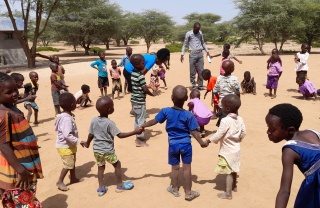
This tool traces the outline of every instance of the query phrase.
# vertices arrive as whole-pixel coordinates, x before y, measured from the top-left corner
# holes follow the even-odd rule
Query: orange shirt
[[[217,79],[217,77],[213,76],[211,76],[208,82],[207,87],[207,91],[212,91],[216,83]]]

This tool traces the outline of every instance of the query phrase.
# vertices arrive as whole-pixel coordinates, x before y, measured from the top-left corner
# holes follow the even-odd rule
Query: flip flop
[[[132,181],[124,181],[123,184],[123,186],[117,186],[115,191],[118,193],[122,193],[121,192],[133,189],[134,185]]]
[[[108,188],[109,187],[105,186],[102,188],[98,188],[97,190],[99,198],[100,197],[104,195],[104,193],[105,195],[108,189]]]
[[[185,197],[186,202],[187,201],[191,201],[196,198],[200,196],[200,193],[196,191],[191,191],[190,195]]]
[[[167,191],[176,197],[180,197],[180,193],[179,192],[175,192],[173,189],[172,185],[170,185],[167,189]]]

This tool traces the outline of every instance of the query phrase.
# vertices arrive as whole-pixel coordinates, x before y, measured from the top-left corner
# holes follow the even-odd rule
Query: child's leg
[[[107,86],[104,86],[104,93],[106,97],[107,95]]]
[[[120,90],[118,90],[117,93],[117,97],[119,100],[120,96]]]
[[[73,169],[70,169],[70,184],[76,183],[80,181],[77,177],[76,179],[75,170],[75,168],[76,154],[74,154],[74,164]]]
[[[172,188],[174,192],[178,192],[178,178],[179,174],[180,164],[178,165],[174,165],[172,166],[171,177],[171,182]]]
[[[100,92],[102,97],[104,96],[103,93],[103,88],[100,88]]]
[[[220,193],[217,195],[219,198],[226,199],[232,199],[232,190],[234,178],[233,173],[229,174],[226,177],[226,192],[222,193]]]
[[[58,105],[54,105],[56,115],[61,113],[60,106]]]
[[[30,118],[32,114],[32,108],[30,104],[28,104],[25,106],[28,111],[27,118],[27,120],[30,124]]]
[[[205,131],[204,126],[200,125],[199,124],[200,130],[200,132],[204,132]]]
[[[270,87],[269,92],[269,96],[272,96],[272,89]]]
[[[34,124],[39,124],[38,119],[38,109],[34,109]]]
[[[237,174],[238,173],[234,172],[232,173],[231,173],[233,177],[232,191],[237,192]]]
[[[98,166],[98,178],[99,188],[104,188],[104,177],[105,165],[101,165],[103,166]]]
[[[165,87],[163,88],[167,89],[167,86],[165,78],[162,79],[162,80],[164,84]]]
[[[68,189],[66,185],[65,185],[63,181],[66,175],[69,171],[69,169],[67,169],[63,168],[61,171],[58,181],[56,182],[56,186],[57,186],[59,190],[63,191],[67,191]]]
[[[122,187],[123,187],[122,171],[121,168],[121,163],[119,160],[115,163],[111,165],[113,165],[115,169],[115,173],[117,184],[117,186]]]

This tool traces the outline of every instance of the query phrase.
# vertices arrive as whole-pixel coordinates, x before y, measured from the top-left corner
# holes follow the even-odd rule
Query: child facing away
[[[202,76],[205,81],[208,81],[207,86],[206,92],[204,96],[204,100],[205,99],[207,94],[212,91],[216,83],[217,79],[217,77],[213,76],[211,76],[211,71],[208,69],[204,69],[202,73]],[[219,100],[219,94],[216,94],[212,93],[212,98],[211,104],[213,107],[213,113],[212,118],[215,119],[216,119],[219,112],[219,108],[218,104]]]
[[[301,74],[297,76],[296,81],[298,85],[299,83],[299,89],[300,93],[302,93],[304,99],[307,99],[311,97],[314,97],[315,101],[317,98],[317,90],[313,83],[308,80],[306,80],[306,76],[302,74]]]
[[[251,77],[251,75],[249,71],[245,71],[244,74],[244,78],[242,82],[241,83],[242,94],[248,93],[252,93],[252,94],[256,95],[256,82],[254,81],[254,77]]]
[[[282,160],[283,168],[280,188],[276,198],[275,207],[286,207],[290,196],[290,193],[293,176],[294,165],[297,165],[300,171],[304,174],[305,178],[302,183],[297,195],[294,206],[296,208],[311,208],[320,207],[320,183],[319,185],[320,177],[320,132],[313,130],[304,130],[300,131],[299,129],[303,119],[301,112],[298,108],[290,104],[278,104],[270,109],[265,119],[267,126],[268,126],[267,133],[269,140],[275,143],[279,143],[283,140],[287,140],[282,149]]]
[[[222,119],[219,127],[216,133],[207,141],[208,143],[212,142],[216,143],[220,142],[219,158],[215,171],[218,174],[227,174],[226,179],[226,192],[218,194],[218,197],[224,199],[232,199],[232,191],[237,191],[237,187],[236,183],[237,175],[240,169],[240,143],[246,135],[246,131],[244,122],[241,116],[237,116],[239,107],[240,109],[241,103],[240,99],[237,95],[231,94],[225,96],[222,100],[222,109],[223,113],[227,116]]]
[[[130,58],[132,54],[132,48],[128,46],[127,48],[126,46],[126,54],[122,56],[124,57],[121,58],[121,60],[118,66],[119,67],[124,67],[123,73],[125,77],[126,68],[125,70],[125,68],[126,64],[130,62]],[[126,90],[128,90],[128,86],[127,79],[125,79],[124,90],[124,94],[130,93]]]
[[[230,60],[232,59],[236,60],[239,64],[242,64],[242,61],[236,58],[230,51],[230,46],[231,48],[230,44],[224,44],[223,47],[223,51],[228,51],[229,53],[228,57],[226,57]],[[223,52],[212,56],[209,57],[212,58],[217,57],[221,55],[222,56],[223,56]]]
[[[275,54],[271,56],[271,60],[270,65],[268,71],[267,81],[266,88],[269,89],[269,95],[272,99],[276,98],[276,94],[278,86],[278,82],[282,74],[282,68],[279,62],[279,56],[276,54]],[[274,90],[274,94],[272,94],[272,90]]]
[[[88,107],[88,102],[92,103],[92,102],[89,96],[90,91],[90,87],[87,85],[85,84],[81,86],[81,90],[79,90],[76,94],[75,92],[74,96],[76,100],[76,104],[79,104],[80,106],[80,108],[78,109],[82,110],[84,107]]]
[[[280,55],[279,57],[279,53],[278,49],[274,48],[271,52],[271,55],[267,61],[267,69],[269,69],[271,61],[272,54],[273,56],[274,54],[278,55],[279,59],[280,60],[278,60],[281,66],[282,66],[282,61]]]
[[[15,82],[18,89],[23,88],[24,76],[22,74],[18,73],[11,73],[10,76],[14,81]],[[34,95],[29,95],[25,97],[23,95],[23,97],[19,95],[18,94],[18,99],[16,103],[14,104],[16,105],[23,102],[31,100],[33,100],[37,97]]]
[[[110,75],[112,79],[112,99],[114,99],[114,95],[117,90],[117,98],[120,99],[120,93],[122,93],[122,86],[120,76],[121,78],[121,72],[120,68],[117,67],[117,63],[116,60],[112,60],[111,63],[112,68],[109,69]]]
[[[1,176],[0,181],[0,190],[2,194],[2,203],[3,207],[42,207],[40,201],[35,197],[37,188],[37,179],[43,178],[41,163],[38,148],[36,137],[32,129],[20,110],[15,107],[15,104],[18,99],[18,89],[15,82],[9,75],[0,72],[0,127],[1,131],[0,136],[0,172]]]
[[[159,88],[160,86],[158,74],[159,70],[159,65],[155,64],[152,68],[151,71],[149,88],[151,88],[153,92],[154,95],[158,95]]]
[[[303,43],[301,46],[301,52],[299,52],[294,56],[294,60],[296,64],[296,65],[295,69],[297,76],[301,74],[305,75],[307,78],[308,80],[307,73],[309,68],[308,65],[309,52],[308,54],[309,49],[309,45],[307,43]]]
[[[197,121],[200,128],[200,132],[202,137],[204,137],[206,133],[204,127],[206,125],[210,122],[210,120],[213,115],[212,113],[205,105],[200,99],[200,91],[195,89],[191,91],[190,96],[190,100],[188,103],[189,111],[195,116],[196,120]]]
[[[107,67],[107,62],[105,59],[105,53],[103,52],[98,52],[99,59],[94,62],[90,64],[91,67],[96,69],[98,72],[98,87],[100,90],[101,96],[107,96],[107,87],[109,87],[109,83],[107,70],[106,65]]]
[[[38,80],[39,78],[37,73],[33,71],[29,73],[29,77],[31,81],[31,82],[24,85],[24,89],[25,89],[24,93],[24,97],[26,97],[30,95],[34,95],[35,96],[39,86],[38,84]],[[27,119],[30,124],[30,118],[32,114],[32,108],[34,111],[34,124],[39,124],[38,119],[38,114],[39,108],[36,102],[35,103],[35,98],[24,102],[24,107],[28,110]]]
[[[65,85],[61,82],[61,78],[58,74],[58,65],[55,63],[51,63],[50,66],[52,73],[50,77],[51,83],[51,90],[54,107],[55,111],[55,115],[60,114],[61,112],[60,108],[59,103],[60,90],[64,90],[67,91],[67,87],[69,87]]]
[[[60,155],[63,165],[58,181],[56,183],[57,188],[62,191],[66,191],[70,189],[63,183],[64,179],[68,172],[70,172],[70,184],[79,182],[79,179],[76,178],[75,171],[75,165],[77,148],[77,144],[80,143],[79,137],[78,135],[78,131],[75,120],[72,113],[76,108],[76,100],[74,96],[70,93],[64,93],[59,96],[59,104],[63,111],[62,113],[58,115],[55,124],[55,131],[57,132],[56,143],[56,147],[59,155]]]
[[[131,190],[134,186],[133,181],[123,181],[122,176],[121,163],[116,154],[115,155],[114,142],[114,137],[125,138],[133,135],[142,133],[143,129],[141,128],[136,128],[134,131],[126,133],[122,133],[117,127],[114,122],[107,117],[114,112],[114,103],[110,98],[106,96],[98,99],[96,103],[96,108],[100,115],[93,118],[90,125],[88,138],[86,142],[81,142],[81,146],[88,148],[93,139],[93,148],[94,156],[96,160],[98,167],[98,179],[99,187],[97,190],[99,196],[103,196],[107,192],[108,188],[104,183],[104,177],[105,165],[106,161],[111,164],[112,164],[115,169],[115,173],[117,185],[115,191],[118,193],[128,190]]]
[[[145,123],[146,113],[146,95],[154,96],[154,94],[150,92],[146,84],[145,78],[143,74],[142,75],[142,71],[144,68],[144,59],[142,55],[138,54],[133,54],[130,59],[131,64],[134,66],[134,70],[131,74],[131,82],[132,86],[131,101],[134,114],[135,118],[134,128],[136,128],[140,126]],[[147,147],[146,140],[143,133],[140,134],[136,136],[136,147]]]
[[[178,84],[173,90],[171,96],[174,106],[161,109],[154,119],[149,121],[140,126],[144,128],[152,126],[158,123],[162,123],[166,120],[166,130],[168,134],[169,145],[169,149],[168,156],[169,154],[168,163],[172,166],[171,177],[171,181],[170,185],[166,190],[176,197],[180,196],[178,184],[180,164],[180,157],[181,157],[183,165],[182,164],[185,182],[185,200],[190,201],[200,196],[200,193],[191,189],[192,185],[191,174],[192,150],[191,140],[190,133],[191,133],[202,147],[207,147],[208,143],[202,140],[198,131],[197,132],[198,124],[194,116],[188,111],[183,109],[183,106],[188,97],[186,88]]]

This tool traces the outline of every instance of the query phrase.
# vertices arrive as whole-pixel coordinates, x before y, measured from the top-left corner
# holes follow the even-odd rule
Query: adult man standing
[[[189,45],[190,55],[189,53],[190,74],[190,81],[193,89],[196,89],[196,85],[195,76],[197,72],[198,74],[198,89],[201,90],[206,90],[203,86],[203,82],[202,73],[204,65],[204,60],[202,50],[204,50],[207,52],[207,56],[210,56],[209,52],[203,38],[202,32],[200,31],[201,27],[200,23],[196,22],[194,25],[193,30],[191,30],[186,33],[184,43],[182,49],[181,57],[180,59],[182,63],[184,59],[185,48],[186,50],[187,45]]]

